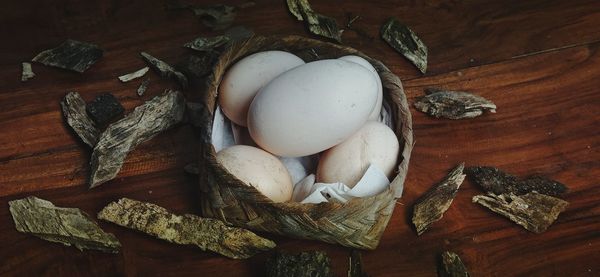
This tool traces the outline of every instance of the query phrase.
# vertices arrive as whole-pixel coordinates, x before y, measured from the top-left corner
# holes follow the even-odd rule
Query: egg
[[[287,157],[308,156],[325,150],[345,140],[359,129],[367,120],[377,102],[377,82],[372,73],[364,67],[352,62],[334,59],[311,62],[297,67],[280,75],[260,90],[251,104],[248,115],[248,128],[251,136],[260,147],[276,155]]]
[[[344,142],[324,152],[320,158],[317,170],[317,182],[328,183],[332,183],[341,182],[352,188],[361,178],[371,163],[373,164],[385,173],[388,178],[392,177],[396,166],[399,153],[399,143],[397,138],[393,131],[385,124],[375,121],[368,121],[361,129]]]
[[[282,51],[263,51],[247,56],[236,63],[227,71],[219,86],[219,104],[225,115],[233,122],[241,126],[247,126],[247,117],[248,109],[257,92],[274,78],[284,72],[290,69],[298,66],[304,64],[304,61],[298,57],[290,53]]]
[[[339,58],[340,59],[352,62],[359,64],[363,66],[373,73],[374,77],[376,78],[378,87],[377,92],[377,100],[376,104],[369,117],[370,120],[377,120],[379,117],[381,112],[383,97],[382,84],[379,75],[375,69],[368,61],[361,57],[353,55],[344,56]]]
[[[247,185],[253,186],[265,196],[274,202],[285,202],[291,200],[293,188],[292,180],[286,168],[278,158],[263,150],[255,147],[243,145],[236,145],[224,149],[218,152],[216,156],[217,161],[230,173]]]

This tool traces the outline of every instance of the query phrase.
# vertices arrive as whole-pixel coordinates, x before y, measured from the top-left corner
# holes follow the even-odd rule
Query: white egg
[[[228,70],[220,84],[219,89],[219,104],[227,117],[235,123],[241,126],[247,126],[247,115],[249,106],[258,91],[265,85],[277,76],[290,69],[298,66],[304,64],[304,61],[298,57],[290,53],[282,51],[267,51],[260,52],[247,56],[236,63]]]
[[[287,157],[295,157],[311,155],[329,148],[343,141],[357,131],[367,120],[376,103],[377,97],[377,83],[371,72],[362,66],[355,63],[342,60],[333,59],[311,62],[297,67],[282,74],[269,83],[257,94],[250,107],[248,115],[248,126],[250,134],[256,143],[265,150],[277,155]]]
[[[385,124],[375,121],[368,121],[361,129],[344,142],[326,151],[321,155],[317,171],[317,182],[328,183],[340,182],[345,184],[350,187],[354,187],[366,171],[370,164],[373,164],[385,173],[387,177],[391,179],[396,166],[399,153],[399,143],[397,138],[393,131]]]
[[[267,152],[256,147],[241,145],[236,145],[231,147],[224,149],[217,153],[216,157],[218,162],[228,170],[234,176],[246,184],[254,187],[265,196],[275,202],[285,202],[290,200],[292,196],[293,186],[291,178],[287,170],[278,158]]]
[[[379,75],[375,69],[368,61],[361,57],[353,55],[344,56],[339,58],[340,59],[353,62],[359,64],[363,66],[373,73],[377,81],[378,88],[377,93],[377,102],[374,108],[369,117],[370,120],[378,120],[381,112],[383,97],[382,84]]]

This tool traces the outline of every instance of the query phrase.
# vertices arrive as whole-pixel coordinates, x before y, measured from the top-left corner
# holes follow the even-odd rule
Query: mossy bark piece
[[[194,245],[203,250],[209,250],[233,259],[243,259],[248,258],[260,252],[266,251],[275,247],[275,243],[244,229],[226,226],[222,221],[208,218],[202,218],[191,214],[177,215],[170,212],[164,208],[150,203],[142,202],[125,198],[109,204],[99,212],[98,218],[125,227],[136,230],[173,243],[185,245]]]
[[[222,30],[232,25],[236,15],[236,8],[232,6],[217,4],[219,5],[214,5],[198,7],[198,6],[190,8],[194,13],[200,19],[202,23],[213,30]]]
[[[143,96],[148,88],[150,82],[150,78],[145,78],[141,83],[138,88],[137,87],[136,93],[139,97]]]
[[[41,52],[31,60],[46,65],[74,71],[77,72],[82,73],[103,56],[103,50],[94,44],[68,39],[55,48],[47,50]]]
[[[418,200],[413,209],[413,214],[412,221],[416,228],[418,235],[420,235],[425,232],[430,225],[442,218],[444,213],[450,206],[456,194],[466,175],[463,175],[464,163],[461,163],[448,174],[445,179],[432,188]]]
[[[449,251],[445,251],[441,256],[442,260],[441,261],[441,265],[438,271],[440,277],[470,277],[466,267],[461,260],[459,256],[455,253]]]
[[[82,141],[92,148],[96,145],[100,136],[100,131],[96,126],[93,120],[91,119],[86,111],[86,103],[78,92],[69,92],[63,99],[60,104],[61,104],[62,113],[66,120],[68,125],[72,128]]]
[[[207,37],[199,37],[183,45],[193,50],[200,51],[213,51],[214,49],[227,44],[231,41],[230,37],[225,35],[219,35],[221,36]]]
[[[300,21],[305,21],[311,33],[332,39],[338,42],[341,42],[342,29],[340,30],[335,19],[318,13],[314,12],[307,0],[287,0],[288,10]]]
[[[510,193],[497,195],[493,193],[488,193],[488,195],[478,195],[473,197],[472,201],[490,209],[491,210],[508,218],[512,221],[522,226],[529,231],[536,233],[540,233],[545,232],[552,223],[558,218],[559,214],[567,208],[568,202],[555,197],[550,196],[538,193],[534,191],[523,195],[517,195]]]
[[[97,126],[106,126],[106,125],[122,115],[124,111],[124,108],[115,96],[111,93],[103,93],[87,104],[86,110],[91,119],[95,122]]]
[[[136,107],[134,111],[118,121],[108,126],[106,130],[102,133],[94,149],[91,159],[91,172],[89,180],[91,188],[98,186],[114,178],[120,170],[128,153],[138,145],[152,138],[176,124],[182,121],[185,109],[185,100],[181,92],[175,91],[168,91],[164,94],[156,97],[140,106]]]
[[[330,259],[326,253],[318,251],[312,251],[308,252],[302,252],[297,254],[277,253],[267,260],[266,265],[266,277],[302,277],[306,276],[317,277],[332,277],[333,275],[330,266]]]
[[[416,109],[431,116],[438,118],[444,118],[457,120],[458,119],[473,118],[482,115],[484,111],[488,111],[492,113],[496,113],[496,105],[492,102],[480,96],[465,92],[433,89],[428,89],[426,95],[417,99],[414,105]]]
[[[183,90],[188,87],[188,80],[186,76],[167,63],[145,52],[141,52],[140,54],[147,63],[163,78],[168,79],[172,79],[178,82]]]
[[[411,29],[401,23],[395,18],[391,18],[381,27],[381,36],[389,45],[415,65],[424,75],[427,69],[427,64],[428,50],[424,43],[420,39]]]
[[[117,253],[122,246],[114,235],[103,231],[87,214],[76,208],[67,208],[57,207],[49,201],[32,196],[22,199],[9,201],[9,209],[15,223],[16,228],[19,232],[28,233],[48,241],[57,242],[69,246],[74,246],[80,250],[89,249],[112,253]]]
[[[533,176],[522,180],[497,168],[486,166],[467,167],[466,171],[472,181],[474,182],[487,192],[491,192],[497,195],[507,193],[512,193],[518,195],[522,195],[533,191],[552,196],[557,196],[565,193],[568,189],[565,185],[559,182],[539,176]]]

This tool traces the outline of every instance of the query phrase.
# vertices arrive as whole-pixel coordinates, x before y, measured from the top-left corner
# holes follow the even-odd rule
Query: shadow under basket
[[[406,98],[399,78],[379,61],[372,59],[352,48],[298,36],[285,37],[255,37],[233,44],[221,55],[216,63],[206,93],[202,95],[206,111],[202,130],[203,136],[200,148],[201,154],[199,162],[202,212],[203,216],[217,218],[227,223],[252,230],[268,232],[297,238],[312,239],[362,249],[375,249],[392,215],[397,198],[401,196],[413,144],[412,121]],[[361,56],[370,62],[379,73],[383,86],[384,102],[391,116],[393,127],[401,146],[398,162],[396,176],[387,190],[375,196],[363,198],[355,198],[345,203],[334,202],[314,204],[303,204],[295,202],[273,203],[251,186],[246,185],[231,174],[216,161],[216,154],[211,141],[211,135],[213,116],[218,102],[217,97],[218,86],[227,69],[241,58],[254,53],[269,50],[281,50],[296,54],[306,62],[323,59],[330,59],[348,55]]]

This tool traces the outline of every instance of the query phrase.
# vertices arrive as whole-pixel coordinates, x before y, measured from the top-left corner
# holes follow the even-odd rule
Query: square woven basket
[[[401,196],[413,144],[412,121],[406,98],[399,78],[379,61],[375,60],[352,48],[298,36],[285,37],[253,37],[247,40],[233,44],[221,55],[216,63],[207,89],[202,96],[205,113],[202,125],[202,137],[199,161],[202,215],[217,218],[229,224],[253,230],[279,234],[296,238],[311,239],[362,249],[375,249],[392,215],[397,198]],[[336,58],[347,55],[361,56],[371,63],[380,75],[383,87],[384,103],[392,117],[393,129],[399,140],[401,148],[398,161],[396,176],[387,190],[375,196],[363,198],[355,198],[343,204],[335,202],[312,204],[303,204],[295,202],[274,203],[257,191],[254,187],[245,185],[216,161],[216,154],[211,141],[212,120],[218,102],[217,97],[218,86],[227,69],[241,58],[254,53],[269,50],[281,50],[295,54],[307,62],[316,60]]]

